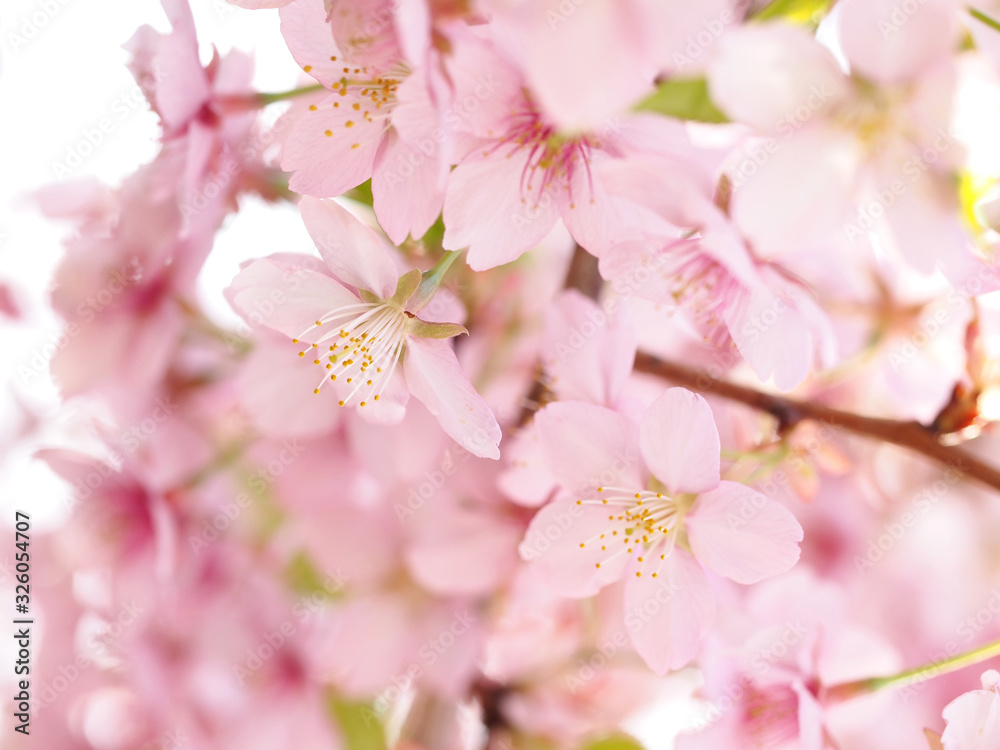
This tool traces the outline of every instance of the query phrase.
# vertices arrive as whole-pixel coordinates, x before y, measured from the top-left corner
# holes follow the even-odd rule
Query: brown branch
[[[584,248],[577,244],[569,265],[563,287],[565,289],[576,289],[591,299],[597,300],[604,282],[599,273],[597,258],[587,252]],[[551,393],[546,385],[542,365],[538,362],[536,375],[530,390],[522,400],[522,408],[515,424],[520,427],[530,421],[537,410],[549,400]]]
[[[949,467],[966,477],[970,477],[1000,492],[1000,471],[980,460],[961,448],[943,445],[932,430],[916,421],[901,421],[863,416],[814,403],[766,393],[747,387],[714,378],[705,372],[639,352],[636,357],[635,370],[659,376],[678,384],[703,393],[712,393],[773,415],[778,421],[781,432],[804,420],[820,422],[843,429],[858,435],[875,439],[911,450]]]

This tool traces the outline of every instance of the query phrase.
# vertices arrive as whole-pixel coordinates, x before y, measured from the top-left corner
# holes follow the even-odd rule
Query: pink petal
[[[453,29],[450,38],[453,46],[448,71],[450,82],[451,104],[444,114],[445,124],[480,138],[494,138],[514,107],[523,106],[523,79],[507,58],[502,57],[489,41],[471,30]]]
[[[324,0],[297,0],[281,9],[279,14],[281,33],[295,61],[304,69],[308,68],[307,73],[319,82],[329,88],[343,77],[343,69],[346,63],[334,39],[332,30],[327,20],[327,14]]]
[[[520,428],[508,441],[505,454],[509,466],[498,476],[497,485],[501,492],[517,504],[529,507],[539,507],[552,497],[557,487],[557,482],[547,466],[542,453],[536,421],[532,421]]]
[[[563,293],[556,301],[546,319],[545,344],[542,356],[546,372],[552,380],[551,386],[561,399],[586,401],[600,405],[613,407],[627,378],[631,373],[636,349],[635,329],[626,306],[619,306],[616,316],[609,316],[602,307],[579,292],[572,290]]]
[[[849,95],[849,83],[830,51],[819,43],[813,35],[798,27],[780,23],[742,26],[719,39],[708,69],[711,95],[714,102],[733,119],[752,125],[763,133],[783,135],[801,122],[823,118],[830,109]],[[800,117],[796,115],[797,110],[805,114]]]
[[[290,189],[301,194],[325,197],[338,196],[370,178],[376,153],[386,129],[386,116],[373,113],[370,120],[351,107],[351,98],[333,94],[307,110],[293,126],[284,143],[281,160],[281,168],[293,173],[289,183]]]
[[[562,401],[549,404],[537,413],[535,418],[546,463],[564,488],[576,494],[588,493],[603,485],[639,490],[645,487],[644,469],[640,456],[636,425],[626,417],[610,409],[583,402]]]
[[[727,309],[725,317],[730,334],[740,353],[752,367],[759,378],[765,382],[772,378],[779,389],[787,391],[801,383],[809,373],[815,359],[814,343],[807,321],[801,316],[787,297],[778,295],[764,284],[760,284],[747,293],[745,300]]]
[[[253,325],[262,325],[282,333],[291,338],[298,338],[320,318],[335,308],[359,303],[359,298],[332,278],[311,270],[266,259],[252,262],[245,266],[234,279],[226,294],[233,307]]]
[[[317,437],[330,432],[338,422],[342,412],[335,404],[313,392],[325,375],[311,360],[296,356],[299,346],[287,341],[273,340],[269,335],[266,340],[260,342],[244,363],[238,382],[240,401],[252,422],[263,433],[272,437]]]
[[[550,231],[558,216],[556,201],[548,192],[542,195],[521,185],[529,151],[525,148],[507,157],[502,149],[491,156],[469,158],[452,171],[445,199],[443,216],[446,228],[443,244],[446,249],[457,250],[468,247],[467,261],[472,270],[484,270],[513,261],[526,251],[531,249]]]
[[[394,8],[395,12],[395,32],[404,55],[415,67],[423,63],[431,43],[432,21],[428,0],[396,0]]]
[[[947,725],[941,737],[944,750],[993,750],[1000,746],[1000,697],[995,689],[972,691],[958,697],[944,708],[943,715]]]
[[[609,247],[623,239],[647,234],[657,236],[670,236],[676,232],[674,226],[642,205],[619,193],[605,178],[605,169],[616,160],[603,158],[588,165],[579,164],[570,181],[569,192],[561,188],[555,193],[562,219],[575,240],[589,252],[599,257],[605,253]]]
[[[714,619],[715,603],[704,570],[685,549],[675,548],[659,568],[655,579],[647,570],[638,578],[630,571],[625,584],[625,617],[633,645],[651,670],[661,675],[684,666],[697,655],[703,635]]]
[[[297,0],[226,0],[231,4],[247,9],[266,9],[281,8]]]
[[[390,132],[377,153],[373,169],[372,188],[375,211],[380,225],[394,244],[401,244],[409,234],[414,238],[422,237],[438,217],[444,201],[444,190],[440,178],[440,165],[435,157],[402,141],[395,132]],[[436,149],[440,147],[431,141],[432,147]]]
[[[793,514],[781,504],[742,484],[723,480],[717,489],[700,494],[685,521],[692,550],[699,561],[713,572],[744,584],[754,583],[790,569],[799,559],[803,531]]]
[[[699,493],[717,486],[720,478],[720,442],[712,411],[704,398],[683,388],[671,388],[649,406],[640,426],[640,442],[642,453],[651,472],[670,492]]]
[[[384,299],[393,296],[400,275],[385,242],[371,229],[363,224],[348,211],[333,200],[305,197],[298,203],[303,220],[310,235],[328,267],[339,279],[360,289],[367,290]]]
[[[563,0],[538,0],[520,5],[533,11],[515,31],[523,40],[524,68],[533,92],[544,110],[561,126],[569,131],[593,128],[638,100],[646,90],[650,90],[657,70],[634,40],[641,32],[642,21],[618,0],[595,0],[573,5],[567,16]]]
[[[522,532],[516,525],[503,522],[485,512],[438,505],[425,509],[418,519],[424,522],[407,549],[406,558],[408,566],[416,581],[432,592],[441,595],[488,595],[506,580],[513,570],[516,559],[515,551]]]
[[[355,0],[351,2],[328,2],[330,23],[338,45],[352,64],[377,72],[384,72],[400,62],[401,53],[392,21],[395,11],[395,0]]]
[[[209,80],[199,60],[197,37],[190,8],[186,0],[164,0],[163,5],[173,28],[172,33],[161,37],[159,52],[155,65],[163,70],[153,70],[156,80],[155,96],[157,107],[168,130],[181,127],[196,115],[210,96]]]
[[[579,598],[592,596],[603,587],[620,579],[629,558],[622,554],[613,557],[613,551],[602,550],[601,533],[611,538],[609,531],[612,525],[608,520],[606,509],[600,506],[577,504],[576,500],[563,498],[547,504],[535,514],[518,549],[522,559],[538,567],[542,579],[563,596]]]
[[[913,185],[913,177],[906,180],[901,193],[891,193],[893,201],[885,213],[885,232],[881,237],[903,258],[923,274],[932,274],[940,265],[942,269],[958,265],[973,257],[969,249],[969,239],[964,229],[955,189],[950,178],[930,172],[924,175]],[[866,206],[885,205],[873,199]],[[958,256],[965,256],[961,261]]]
[[[811,123],[785,139],[753,143],[747,150],[748,155],[736,164],[732,176],[735,188],[732,200],[732,216],[761,257],[768,259],[786,253],[801,252],[803,245],[811,243],[829,244],[831,237],[844,237],[846,220],[850,217],[854,204],[853,190],[861,156],[856,138]],[[802,164],[808,160],[811,169],[803,170]]]
[[[839,41],[853,71],[880,84],[898,84],[912,80],[937,63],[951,56],[958,41],[958,4],[952,0],[922,0],[909,4],[893,0],[845,0],[838,8],[840,25]]]
[[[331,626],[316,657],[329,667],[325,677],[349,694],[369,697],[377,694],[396,677],[406,672],[407,660],[411,652],[413,632],[412,614],[402,598],[385,593],[350,599],[333,614]]]
[[[633,0],[636,6],[642,10],[648,53],[662,70],[676,70],[679,76],[690,76],[702,68],[719,37],[728,32],[732,25],[738,23],[744,9],[749,3],[735,3],[730,0],[700,0],[696,4],[686,0]],[[706,33],[711,41],[705,47]]]
[[[490,409],[473,387],[458,361],[450,343],[445,340],[409,337],[403,363],[407,387],[412,395],[423,403],[438,420],[445,432],[476,456],[498,459],[500,455],[498,445],[501,439],[501,430]]]

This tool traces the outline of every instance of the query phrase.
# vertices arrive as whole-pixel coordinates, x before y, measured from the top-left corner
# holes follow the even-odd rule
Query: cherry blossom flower
[[[688,663],[697,653],[702,636],[713,619],[715,607],[706,570],[747,585],[789,569],[798,560],[802,530],[792,514],[780,504],[740,484],[720,479],[719,439],[709,405],[696,393],[672,388],[651,405],[639,426],[610,410],[579,402],[558,402],[547,407],[536,416],[547,463],[567,494],[544,507],[535,517],[521,546],[522,558],[537,559],[555,584],[567,595],[588,596],[607,584],[625,577],[624,610],[653,612],[650,625],[630,633],[635,648],[653,670],[660,674]],[[564,533],[546,545],[546,530],[553,525]]]
[[[399,275],[394,259],[381,239],[335,202],[304,197],[300,205],[304,221],[332,275],[266,259],[249,263],[235,279],[227,294],[235,308],[248,318],[268,306],[273,312],[262,319],[262,324],[288,336],[301,347],[297,355],[316,365],[315,395],[330,387],[337,393],[338,404],[373,411],[375,419],[398,421],[410,393],[421,401],[438,419],[446,432],[476,455],[499,458],[500,428],[491,412],[467,379],[450,345],[443,340],[466,331],[458,324],[429,322],[416,316],[431,298],[421,290],[421,272],[415,269]],[[406,380],[393,378],[399,364]],[[273,303],[274,292],[286,301]]]
[[[856,240],[874,230],[882,247],[903,257],[924,274],[939,268],[949,277],[961,279],[973,260],[969,237],[958,214],[959,199],[952,178],[961,167],[965,149],[952,121],[958,74],[950,57],[957,28],[956,4],[947,0],[925,4],[893,34],[880,27],[892,13],[892,4],[883,1],[845,3],[841,9],[842,37],[851,72],[845,75],[832,53],[805,31],[782,23],[743,27],[720,40],[708,70],[713,99],[733,118],[750,125],[767,140],[755,147],[758,154],[751,171],[738,166],[740,184],[733,194],[733,216],[760,252],[768,256],[799,244],[841,238]],[[806,158],[814,165],[804,175],[799,167]],[[794,195],[794,203],[774,199],[778,194]],[[962,252],[945,254],[944,248],[960,248]]]
[[[995,670],[988,670],[981,675],[982,689],[971,691],[957,698],[945,707],[943,715],[947,725],[941,736],[941,740],[944,750],[985,750],[996,746],[1000,740],[1000,674]]]

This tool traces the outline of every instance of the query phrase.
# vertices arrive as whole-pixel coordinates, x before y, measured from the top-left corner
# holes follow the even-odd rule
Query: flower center
[[[758,747],[773,747],[793,739],[799,735],[798,709],[799,697],[792,687],[786,684],[775,684],[763,686],[752,683],[748,686],[744,706],[743,719],[751,737],[756,741]]]
[[[299,356],[305,358],[310,351],[314,357],[313,364],[325,370],[322,379],[314,391],[317,395],[325,384],[335,382],[342,385],[341,391],[348,393],[339,400],[340,407],[358,401],[363,408],[371,401],[379,401],[385,385],[389,382],[404,349],[407,314],[393,305],[382,302],[373,303],[359,302],[330,311],[292,342],[310,344]]]
[[[743,286],[730,272],[703,249],[699,239],[680,239],[663,248],[659,254],[647,260],[646,265],[655,267],[669,285],[670,293],[678,307],[688,312],[708,342],[720,349],[729,346],[730,338],[726,322],[726,312],[731,307],[742,303],[746,296]]]
[[[907,135],[907,124],[903,107],[905,93],[897,89],[885,88],[856,80],[855,85],[857,94],[840,105],[833,114],[833,121],[854,135],[870,155],[877,156],[891,144],[892,139]]]
[[[649,555],[659,555],[659,564],[652,574],[654,578],[658,577],[660,568],[673,549],[683,513],[682,504],[676,499],[662,492],[651,490],[638,491],[615,487],[598,487],[596,491],[597,498],[576,500],[578,505],[599,505],[609,510],[607,529],[602,533],[579,544],[581,549],[591,548],[596,545],[610,554],[604,561],[595,564],[597,568],[622,554],[635,555],[638,563],[644,563]]]
[[[570,196],[570,208],[574,207],[571,183],[576,172],[581,169],[586,170],[593,202],[593,187],[589,164],[594,150],[602,147],[601,141],[591,136],[581,135],[568,136],[558,133],[555,127],[543,120],[539,112],[530,105],[510,116],[507,136],[501,139],[490,153],[508,145],[514,145],[511,153],[524,149],[529,149],[528,158],[521,176],[522,199],[526,193],[534,195],[534,207],[537,207],[545,190],[553,186],[563,187]]]

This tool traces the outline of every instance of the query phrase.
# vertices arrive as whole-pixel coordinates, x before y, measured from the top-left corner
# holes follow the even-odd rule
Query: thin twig
[[[779,421],[779,429],[785,430],[804,420],[820,422],[841,428],[855,434],[906,448],[951,468],[965,477],[972,478],[1000,492],[1000,471],[958,447],[943,445],[932,430],[917,421],[902,421],[869,417],[839,410],[819,404],[766,393],[744,386],[717,379],[705,372],[639,352],[636,357],[635,370],[659,376],[678,384],[703,393],[711,393],[749,406],[772,415]]]

